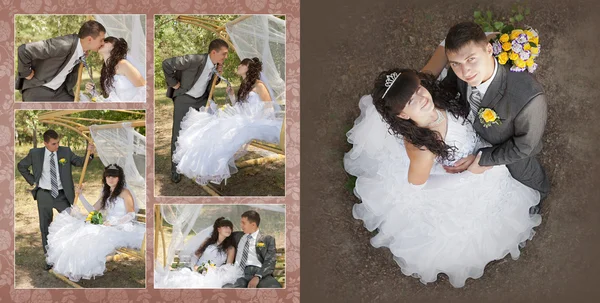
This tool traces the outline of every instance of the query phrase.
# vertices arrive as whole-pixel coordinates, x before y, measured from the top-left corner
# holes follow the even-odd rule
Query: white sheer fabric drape
[[[250,16],[241,16],[242,20],[237,19],[226,24],[226,29],[240,59],[257,57],[263,62],[263,73],[267,83],[272,93],[273,100],[280,105],[285,105],[285,51],[286,29],[285,20],[280,19],[272,15],[254,15]]]
[[[132,190],[136,201],[136,212],[138,208],[146,209],[145,180],[146,137],[134,130],[130,123],[121,123],[120,127],[110,128],[94,125],[90,126],[90,132],[96,148],[97,154],[105,167],[111,164],[117,164],[123,168],[128,188]]]

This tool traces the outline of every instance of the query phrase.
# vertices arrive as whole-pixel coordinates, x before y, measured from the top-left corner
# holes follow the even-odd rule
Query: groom
[[[228,55],[229,45],[223,40],[217,39],[210,42],[208,53],[204,54],[185,55],[180,57],[175,57],[164,60],[162,64],[166,82],[168,86],[166,96],[173,99],[174,105],[171,144],[171,157],[176,149],[176,144],[180,129],[181,120],[186,115],[190,108],[198,109],[206,104],[213,79],[216,75],[214,73],[215,68],[221,75],[224,62]],[[177,173],[175,164],[171,160],[171,180],[175,183],[181,182],[181,176]]]
[[[59,147],[59,135],[53,130],[47,130],[43,135],[45,148],[35,148],[31,149],[26,157],[20,161],[17,166],[20,173],[30,185],[33,185],[31,192],[35,200],[37,200],[40,230],[42,234],[42,243],[44,252],[46,255],[48,228],[53,219],[53,208],[60,212],[71,206],[74,200],[74,187],[71,169],[72,165],[82,167],[84,163],[85,159],[74,154],[69,147]],[[89,160],[93,160],[93,145],[89,143],[88,150],[92,153]],[[52,268],[50,265],[46,264],[44,269],[48,270]],[[33,170],[33,174],[30,170],[31,166]]]
[[[74,94],[73,89],[77,81],[77,67],[84,59],[88,51],[96,51],[103,46],[106,31],[103,25],[98,22],[91,20],[83,24],[78,33],[20,45],[18,49],[18,78],[16,82],[16,89],[22,92],[23,101],[74,101]]]
[[[260,214],[252,209],[243,213],[241,217],[241,227],[243,232],[235,232],[232,234],[236,247],[235,266],[240,266],[244,273],[244,276],[240,278],[233,284],[227,284],[222,287],[226,288],[281,288],[281,284],[272,276],[276,263],[276,249],[275,240],[272,236],[260,233],[258,227],[260,223]]]
[[[445,50],[448,61],[452,69],[444,80],[446,84],[454,85],[460,93],[461,102],[471,110],[469,117],[476,132],[493,146],[480,149],[478,154],[459,160],[454,167],[446,167],[446,171],[454,173],[464,171],[470,166],[481,172],[495,165],[506,165],[512,176],[523,184],[540,192],[542,200],[548,195],[550,185],[544,170],[536,156],[542,150],[542,138],[547,118],[547,101],[542,87],[529,72],[511,72],[508,66],[499,64],[493,55],[493,49],[481,27],[473,22],[462,22],[449,29],[445,42]],[[478,113],[482,108],[489,108],[496,112],[502,122],[500,125],[493,124],[487,128],[482,125]],[[530,208],[530,213],[539,213],[539,206]]]

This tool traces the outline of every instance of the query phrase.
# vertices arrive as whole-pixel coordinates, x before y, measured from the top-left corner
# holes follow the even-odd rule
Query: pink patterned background
[[[300,292],[300,92],[300,0],[285,1],[281,0],[127,0],[0,0],[0,99],[2,99],[0,113],[0,198],[4,203],[0,205],[0,301],[24,303],[59,302],[63,303],[80,302],[223,302],[299,302]],[[154,82],[153,58],[154,14],[285,14],[287,25],[286,72],[287,80],[286,198],[253,198],[234,197],[179,199],[175,197],[153,197],[154,189],[154,105],[151,99],[146,103],[112,104],[14,103],[14,28],[13,19],[15,14],[99,14],[113,14],[125,13],[134,14],[147,14],[147,79],[149,84]],[[14,109],[117,109],[145,109],[147,113],[147,218],[153,218],[153,204],[158,203],[263,203],[286,204],[286,288],[278,290],[157,290],[153,289],[153,234],[154,220],[147,221],[146,289],[46,289],[14,290],[14,213],[13,209],[14,187]],[[154,96],[153,86],[149,85],[148,96]]]

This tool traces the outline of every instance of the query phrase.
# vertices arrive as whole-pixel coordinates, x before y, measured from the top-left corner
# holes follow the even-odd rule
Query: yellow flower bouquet
[[[89,213],[86,219],[86,222],[90,222],[91,224],[95,224],[99,225],[103,224],[103,218],[102,213],[101,213],[97,211],[93,211]]]
[[[540,48],[539,43],[539,36],[537,32],[531,28],[525,30],[519,29],[514,29],[510,26],[504,28],[501,33],[497,35],[496,39],[492,41],[493,53],[501,65],[511,64],[510,70],[514,72],[522,72],[526,70],[530,73],[534,73],[537,68],[537,64],[534,60],[538,57]]]
[[[216,268],[216,264],[214,263],[210,260],[209,259],[207,263],[203,263],[197,268],[197,272],[202,274],[202,273],[206,272],[210,269],[212,268]]]

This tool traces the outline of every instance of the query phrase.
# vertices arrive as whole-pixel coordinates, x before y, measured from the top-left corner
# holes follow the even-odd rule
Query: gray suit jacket
[[[494,146],[480,149],[482,153],[479,164],[483,166],[506,165],[513,177],[528,186],[539,191],[543,197],[549,192],[550,185],[543,169],[535,157],[542,148],[542,139],[547,118],[547,105],[542,86],[528,72],[511,72],[508,66],[499,65],[497,72],[481,102],[481,108],[490,108],[494,110],[502,121],[502,125],[492,125],[485,128],[477,117],[472,125],[476,132],[485,140]],[[456,87],[460,93],[463,106],[468,106],[467,95],[467,83],[457,78],[451,68],[445,81],[456,81]]]
[[[64,164],[58,164],[59,174],[65,196],[66,196],[70,204],[72,204],[74,200],[74,186],[71,167],[73,166],[82,167],[85,161],[85,157],[80,157],[73,153],[69,147],[61,147],[58,148],[56,156],[58,160],[62,159],[66,160]],[[21,174],[30,185],[36,184],[36,186],[31,192],[35,200],[39,187],[39,181],[42,175],[45,151],[45,147],[30,149],[29,154],[16,165]],[[89,156],[93,160],[93,154]],[[31,166],[33,170],[33,174],[30,170]]]
[[[208,54],[194,54],[190,55],[187,55],[165,59],[162,64],[163,71],[165,76],[165,80],[168,86],[166,96],[173,99],[178,96],[182,95],[189,91],[194,85],[201,75],[206,63],[208,59]],[[201,98],[202,99],[207,99],[211,87],[210,82]],[[179,82],[180,84],[180,88],[175,90],[176,89],[171,88]],[[212,81],[216,75],[213,75],[210,81]]]
[[[272,236],[263,234],[259,231],[255,247],[257,256],[262,265],[261,269],[256,273],[264,277],[268,275],[272,275],[276,265],[276,247],[275,240]],[[244,235],[244,233],[240,231],[237,231],[232,233],[237,252],[239,243],[241,239]],[[260,243],[263,243],[262,247],[259,247]]]
[[[29,88],[41,86],[49,82],[65,67],[69,60],[75,52],[79,39],[76,33],[46,40],[23,44],[18,47],[18,78],[15,83],[16,89],[22,91]],[[74,96],[73,88],[77,81],[77,68],[72,68],[74,69],[66,76],[65,83],[67,90],[70,95]],[[35,72],[34,76],[30,81],[24,78],[30,75],[32,68]]]

